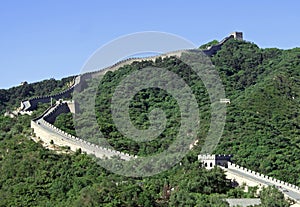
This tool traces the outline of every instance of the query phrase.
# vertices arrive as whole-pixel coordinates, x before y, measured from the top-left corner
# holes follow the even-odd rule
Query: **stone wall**
[[[203,154],[204,155],[200,154],[198,156],[198,160],[203,164],[205,168],[210,169],[215,168],[213,167],[217,165],[222,166],[227,168],[228,167],[228,163],[232,157],[231,155],[220,155],[222,154],[217,155]]]
[[[230,162],[228,163],[228,167],[229,171],[231,169],[237,170],[244,173],[244,174],[253,176],[255,178],[263,180],[273,185],[277,186],[281,186],[287,189],[291,190],[296,191],[299,193],[300,193],[300,188],[297,186],[280,180],[264,175],[254,171],[248,169],[240,166]]]
[[[234,35],[230,34],[232,35],[228,35],[230,36],[224,38],[223,40],[218,43],[220,44],[214,45],[205,50],[203,50],[204,54],[209,55],[207,56],[212,56],[216,54],[218,50],[219,51],[221,49],[222,45],[230,39],[234,38]]]
[[[97,146],[86,141],[70,135],[58,129],[52,125],[58,115],[62,113],[66,113],[70,111],[70,103],[66,103],[64,102],[48,109],[39,117],[31,121],[31,125],[36,135],[41,138],[45,143],[50,143],[52,139],[54,143],[63,146],[68,146],[74,151],[79,148],[84,152],[95,155],[101,157],[104,155],[108,157],[115,155],[121,156],[125,159],[129,159],[133,157],[128,154],[126,154]],[[83,74],[75,78],[74,83],[70,88],[60,93],[53,95],[38,97],[27,100],[22,101],[20,110],[25,112],[35,110],[39,102],[40,103],[49,103],[53,99],[57,99],[70,98],[75,89],[77,91],[82,91],[85,87],[84,83],[86,79],[88,79],[104,74],[108,71],[113,71],[125,65],[133,63],[135,61],[143,61],[150,60],[154,61],[158,57],[164,58],[170,56],[180,56],[183,52],[189,50],[180,50],[164,54],[151,57],[141,58],[130,58],[120,61],[113,65],[103,69],[97,71],[89,72]],[[216,53],[227,40],[234,36],[231,35],[222,40],[219,44],[214,46],[209,49],[203,51],[204,54],[210,56]],[[76,107],[73,104],[74,108],[71,107],[71,109],[74,113]]]
[[[73,85],[73,86],[66,90],[54,95],[43,96],[37,97],[27,100],[22,101],[21,106],[21,110],[26,111],[32,111],[36,109],[38,104],[41,103],[49,103],[51,102],[51,98],[57,100],[65,98],[71,98],[72,94],[74,90],[75,85]]]
[[[125,153],[110,149],[99,146],[69,134],[59,129],[50,123],[45,120],[48,119],[55,120],[56,116],[57,116],[61,113],[65,113],[68,106],[67,102],[63,102],[54,106],[50,108],[41,116],[31,121],[31,127],[36,136],[45,143],[50,145],[52,141],[55,145],[62,146],[68,146],[72,151],[76,151],[80,148],[82,152],[86,152],[88,154],[92,154],[99,158],[109,158],[113,156],[119,156],[121,159],[128,160],[138,156],[132,156],[127,153]]]
[[[53,108],[50,112],[44,115],[43,119],[48,122],[52,124],[55,122],[57,116],[58,116],[63,113],[69,113],[70,111],[68,104],[66,102],[62,102],[64,103],[61,103],[57,106]]]
[[[71,98],[72,94],[75,88],[77,91],[81,91],[85,88],[84,85],[84,80],[89,79],[99,75],[104,74],[108,71],[113,71],[127,64],[130,64],[135,61],[141,61],[152,60],[154,61],[157,57],[161,57],[163,58],[169,56],[180,56],[182,52],[187,51],[189,50],[179,50],[160,55],[150,57],[136,58],[130,58],[123,60],[120,61],[111,66],[96,71],[90,72],[85,73],[75,78],[74,83],[70,88],[57,94],[53,95],[37,97],[27,100],[22,101],[21,104],[21,111],[30,111],[35,110],[39,102],[40,103],[49,103],[51,100],[51,98],[58,100],[59,99]],[[221,49],[222,45],[228,40],[235,37],[232,34],[220,41],[219,44],[215,45],[208,49],[201,51],[205,54],[209,56],[215,55],[217,51]]]

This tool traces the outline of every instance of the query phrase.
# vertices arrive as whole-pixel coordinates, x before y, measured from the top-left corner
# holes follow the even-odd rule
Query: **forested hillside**
[[[31,140],[30,120],[43,112],[49,106],[41,104],[31,117],[26,114],[13,119],[0,115],[0,206],[195,206],[229,206],[222,199],[226,197],[253,197],[255,189],[245,194],[241,188],[234,188],[221,170],[217,168],[210,171],[203,169],[197,159],[197,155],[201,150],[201,145],[206,136],[210,120],[210,106],[208,94],[202,82],[185,64],[173,57],[124,66],[121,70],[107,73],[99,84],[96,105],[97,120],[101,130],[112,146],[119,150],[144,156],[163,151],[172,141],[179,127],[179,108],[174,98],[161,89],[147,89],[139,92],[131,102],[130,114],[133,124],[143,130],[149,126],[148,112],[153,108],[161,107],[165,112],[167,119],[167,127],[159,137],[153,141],[140,144],[124,137],[115,127],[110,113],[110,101],[115,88],[125,75],[146,66],[153,66],[166,68],[178,74],[189,84],[199,104],[201,126],[198,132],[199,143],[180,163],[169,170],[149,178],[129,178],[113,174],[96,164],[92,157],[79,153],[68,153],[49,151]],[[233,154],[235,162],[252,170],[258,171],[295,184],[300,185],[300,132],[299,127],[300,81],[300,49],[285,50],[273,49],[262,49],[252,43],[234,40],[229,40],[212,59],[224,84],[226,95],[231,101],[227,108],[226,123],[224,133],[215,152],[223,154]],[[60,81],[51,80],[0,91],[0,100],[1,112],[19,105],[20,100],[30,97],[52,93],[63,90],[72,79],[71,77]],[[279,192],[271,188],[261,192],[262,206],[288,206]],[[71,114],[63,114],[57,118],[55,125],[70,133],[75,134],[73,120]]]
[[[300,48],[296,48],[291,50],[281,50],[273,48],[269,49],[260,49],[256,45],[244,42],[230,41],[224,45],[221,51],[215,56],[212,59],[220,73],[226,88],[227,97],[232,100],[228,107],[226,125],[222,139],[218,147],[216,152],[234,154],[234,160],[239,164],[248,168],[295,184],[300,185],[300,120]]]
[[[252,43],[230,39],[212,59],[221,77],[226,91],[226,95],[231,101],[227,108],[226,124],[222,138],[215,152],[222,154],[233,154],[237,163],[248,168],[277,178],[285,181],[300,185],[300,129],[299,107],[300,99],[300,49],[282,50],[274,48],[262,49]],[[110,100],[115,89],[124,76],[142,67],[151,66],[166,68],[180,75],[191,87],[199,104],[201,126],[198,133],[199,145],[194,151],[200,152],[201,142],[206,136],[210,120],[210,111],[208,95],[202,81],[194,75],[186,65],[175,58],[170,57],[163,60],[158,59],[154,62],[150,61],[138,63],[123,67],[122,70],[107,73],[99,86],[96,107],[98,115],[98,123],[102,131],[112,146],[119,150],[140,155],[144,155],[159,152],[165,149],[176,134],[180,123],[178,117],[180,113],[176,100],[161,90],[155,89],[143,90],[137,94],[132,102],[130,113],[132,121],[138,129],[146,129],[149,125],[148,113],[151,109],[159,107],[163,109],[168,119],[166,130],[154,141],[140,144],[124,137],[116,128],[111,117]],[[72,120],[69,116],[69,126],[72,126]],[[70,131],[73,127],[66,129]]]
[[[64,78],[61,80],[56,80],[52,78],[52,79],[41,81],[42,82],[30,83],[31,84],[25,83],[24,85],[13,87],[9,89],[5,90],[6,89],[0,89],[0,113],[2,113],[6,110],[11,110],[15,108],[16,106],[20,106],[20,102],[24,99],[26,99],[39,96],[43,96],[53,94],[55,94],[68,88],[72,84],[74,77],[72,76],[70,77]]]

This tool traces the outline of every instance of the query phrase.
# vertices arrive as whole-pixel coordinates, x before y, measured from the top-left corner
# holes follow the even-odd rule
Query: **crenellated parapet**
[[[232,169],[239,171],[245,174],[260,180],[264,180],[265,181],[271,185],[284,187],[284,188],[293,190],[298,192],[299,194],[300,192],[300,187],[277,179],[251,170],[233,163],[229,162],[228,164],[228,168],[229,170]]]
[[[43,142],[49,145],[52,143],[59,146],[68,146],[73,151],[80,149],[88,154],[92,154],[99,158],[109,158],[113,156],[118,156],[122,159],[127,160],[138,157],[132,155],[97,145],[72,135],[71,135],[56,127],[53,124],[57,116],[58,116],[62,113],[66,113],[70,111],[69,106],[70,102],[64,101],[65,102],[58,103],[48,109],[39,117],[31,121],[31,126],[36,136],[40,138]]]
[[[75,151],[76,149],[80,148],[90,154],[95,154],[96,157],[100,157],[105,154],[106,158],[117,154],[125,159],[130,159],[135,156],[104,148],[68,134],[57,128],[53,125],[57,116],[62,113],[75,112],[75,103],[65,102],[58,103],[52,107],[48,108],[41,116],[31,121],[31,125],[36,135],[46,142],[50,142],[52,140],[57,144],[64,146],[70,146],[71,150]],[[191,51],[200,51],[197,49],[191,49],[189,50],[180,50],[149,57],[133,57],[122,60],[112,65],[102,69],[90,72],[87,72],[76,77],[73,82],[72,86],[66,90],[56,94],[52,95],[37,97],[22,101],[21,104],[20,111],[25,113],[36,109],[38,103],[50,103],[52,99],[60,100],[59,99],[71,98],[74,90],[81,92],[85,87],[84,82],[89,79],[102,75],[109,71],[113,71],[117,70],[123,66],[138,61],[155,61],[158,57],[162,58],[174,56],[180,57],[184,52]],[[212,47],[202,51],[206,56],[211,56],[215,54],[227,40],[234,38],[234,35],[230,35]],[[206,157],[206,160],[211,160],[215,163],[212,165],[228,165],[227,164],[229,158],[220,155],[216,157]]]
[[[165,54],[148,57],[133,57],[126,59],[120,61],[112,65],[105,68],[90,72],[85,73],[76,77],[73,82],[72,86],[66,90],[61,92],[54,95],[42,96],[32,98],[28,100],[23,100],[21,103],[20,111],[31,111],[36,109],[38,103],[50,103],[52,99],[64,99],[71,98],[73,92],[75,88],[80,91],[83,90],[81,82],[99,75],[104,74],[109,71],[113,71],[125,65],[133,63],[135,61],[145,61],[154,60],[159,57],[163,57],[162,58],[170,56],[180,56],[184,52],[190,50],[179,50],[177,51],[173,51]],[[234,38],[238,39],[242,39],[242,32],[235,32],[226,37],[216,45],[212,46],[205,50],[201,51],[208,56],[212,56],[218,52],[221,48],[224,43],[230,39]]]
[[[259,190],[264,186],[276,186],[280,190],[288,197],[295,200],[295,197],[291,197],[291,194],[288,194],[289,191],[291,191],[300,198],[300,187],[277,179],[251,170],[233,163],[231,161],[232,155],[199,154],[198,159],[206,169],[211,169],[217,166],[221,167],[225,172],[229,180],[230,179],[235,179],[240,184],[245,183],[250,186],[258,186]]]
[[[218,165],[218,166],[222,166],[226,168],[228,167],[228,163],[231,161],[232,155],[225,155],[217,154],[219,155],[213,154],[199,154],[198,156],[198,160],[202,163],[205,168],[209,169],[213,168]]]

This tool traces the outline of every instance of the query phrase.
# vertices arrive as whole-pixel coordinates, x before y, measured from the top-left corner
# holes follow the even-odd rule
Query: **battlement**
[[[199,154],[201,155],[198,155],[198,160],[215,160],[216,158],[216,156],[215,155],[211,155],[207,154],[203,155]]]
[[[83,90],[86,86],[86,80],[94,78],[104,74],[109,71],[113,71],[117,70],[123,66],[138,61],[155,61],[157,57],[164,58],[173,56],[180,57],[184,53],[192,52],[193,53],[198,52],[204,55],[209,56],[213,56],[216,52],[220,50],[223,44],[230,39],[235,38],[233,37],[241,38],[243,35],[236,33],[226,37],[216,45],[214,45],[209,49],[204,50],[192,49],[181,50],[169,52],[162,55],[158,55],[149,57],[133,57],[126,59],[120,61],[112,65],[105,68],[99,69],[95,71],[87,72],[78,76],[72,81],[72,85],[67,89],[59,93],[52,95],[41,96],[22,101],[20,109],[21,113],[23,113],[34,110],[37,108],[38,103],[52,103],[52,100],[68,99],[72,97],[74,91],[79,92]],[[38,136],[47,138],[47,136],[50,140],[56,138],[57,143],[63,140],[64,145],[72,144],[71,149],[76,149],[77,145],[68,141],[71,135],[67,135],[55,128],[52,124],[54,123],[57,116],[62,113],[66,113],[70,111],[74,113],[76,109],[80,109],[80,103],[74,102],[67,102],[59,101],[52,107],[48,109],[39,117],[32,120],[32,127],[37,135]],[[221,165],[225,165],[231,159],[226,155],[199,155],[197,159],[205,161],[210,161],[209,166]],[[52,134],[52,133],[56,133],[56,137]],[[86,149],[83,146],[82,149]],[[118,152],[113,154],[119,154]],[[70,138],[74,139],[73,137]]]
[[[137,156],[128,154],[95,144],[80,138],[67,133],[56,127],[52,124],[58,115],[62,113],[66,113],[72,110],[68,107],[75,102],[69,101],[64,101],[60,100],[53,106],[48,109],[39,117],[31,121],[31,127],[34,132],[36,137],[37,137],[47,145],[51,145],[51,143],[60,146],[66,146],[70,147],[70,150],[75,151],[79,149],[88,154],[92,154],[101,159],[105,158],[109,158],[113,156],[118,156],[122,159],[129,160],[133,158],[137,158]],[[49,133],[50,130],[53,133]]]
[[[234,155],[224,155],[226,154],[222,155],[220,154],[218,155],[214,155],[216,156],[216,160],[226,160],[230,161],[233,156]]]
[[[232,155],[223,155],[219,154],[217,155],[211,154],[213,155],[207,154],[203,154],[205,155],[199,154],[198,156],[198,160],[203,164],[205,168],[210,169],[217,165],[222,166],[227,168],[228,167],[228,163],[231,161]]]
[[[233,163],[229,162],[228,163],[228,169],[225,170],[227,177],[230,175],[230,179],[237,179],[235,178],[243,179],[243,182],[250,182],[249,186],[253,186],[256,184],[253,185],[253,180],[256,182],[257,186],[264,186],[268,185],[271,186],[275,186],[281,190],[282,190],[285,195],[286,196],[290,198],[295,200],[295,197],[292,197],[291,194],[286,194],[286,192],[292,191],[297,194],[300,194],[300,187],[297,186],[277,179],[251,170]],[[242,180],[241,183],[239,184],[242,184]],[[248,176],[248,181],[247,179]]]
[[[230,161],[233,156],[234,155],[217,154],[219,155],[211,154],[213,155],[209,154],[199,154],[198,156],[198,160],[226,160]]]

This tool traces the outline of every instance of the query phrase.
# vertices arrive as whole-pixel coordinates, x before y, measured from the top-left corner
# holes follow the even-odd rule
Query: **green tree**
[[[284,197],[283,193],[282,193],[277,189],[273,186],[272,187],[268,187],[263,189],[260,194],[261,202],[261,206],[264,207],[288,207],[290,206],[289,202],[286,201]]]

